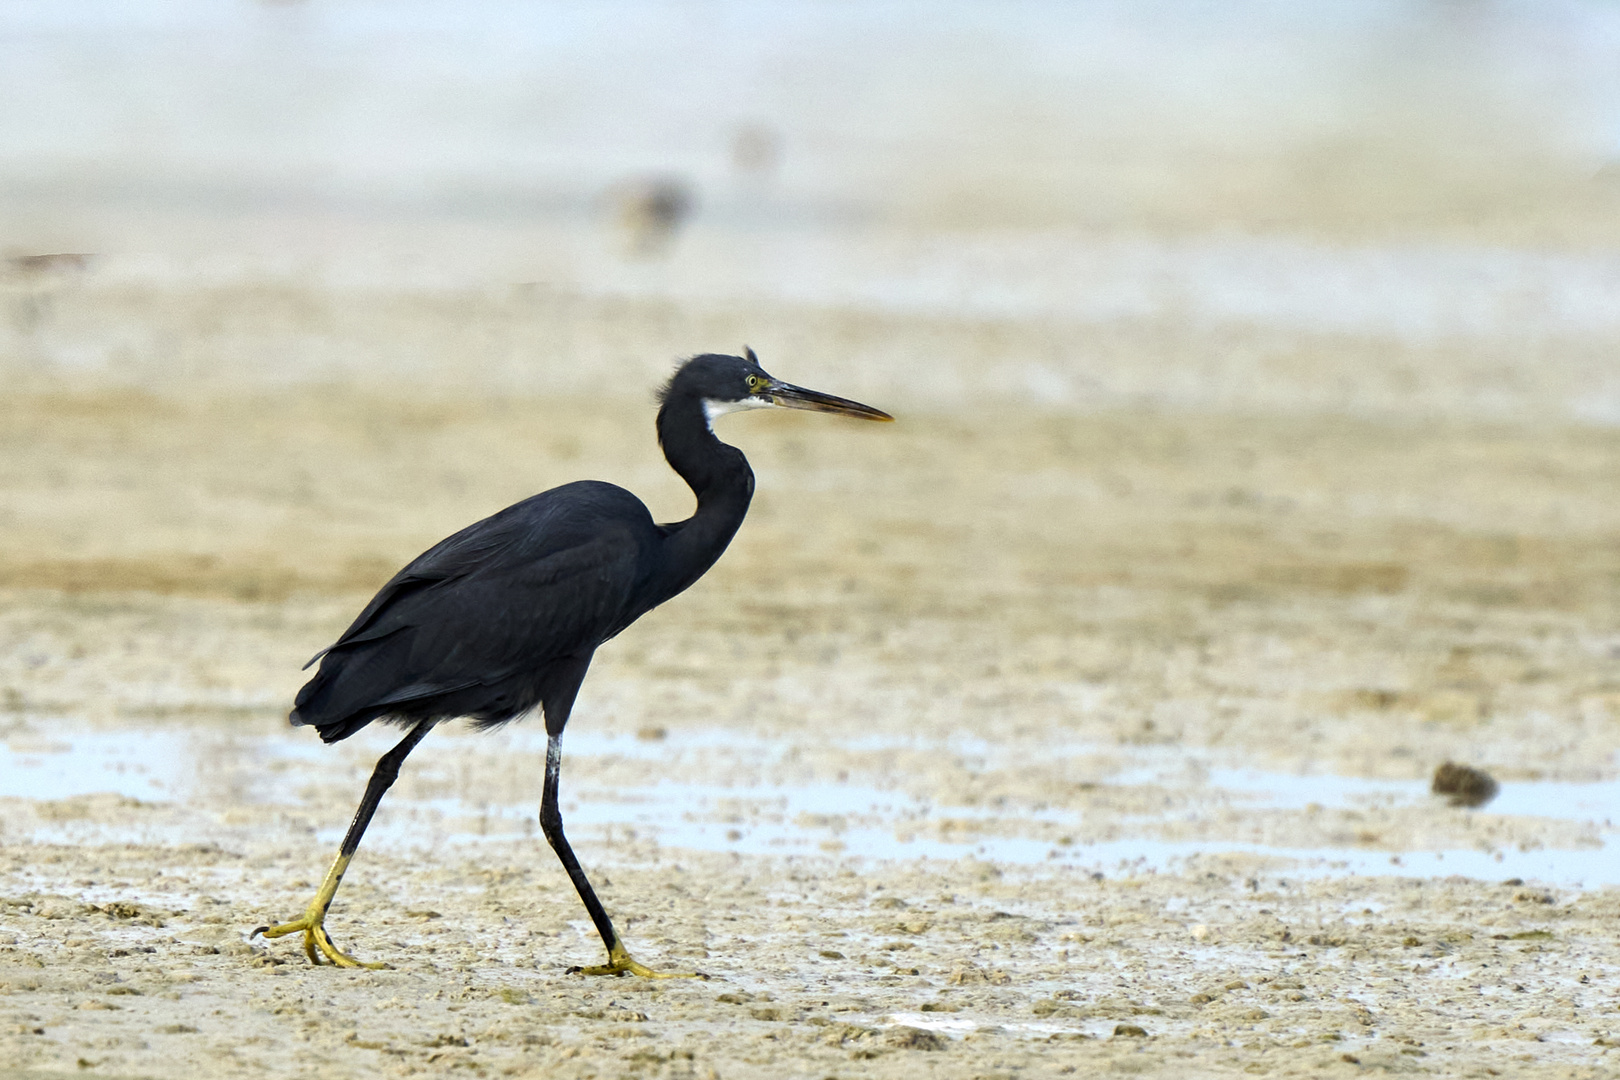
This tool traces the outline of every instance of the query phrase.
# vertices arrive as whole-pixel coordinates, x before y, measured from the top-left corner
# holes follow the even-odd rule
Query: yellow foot
[[[389,968],[388,964],[380,962],[363,962],[343,952],[336,947],[323,925],[324,912],[312,906],[301,919],[290,922],[256,929],[253,936],[261,935],[273,939],[302,931],[304,951],[312,964],[319,965],[323,962],[322,957],[335,966],[378,970]]]
[[[604,965],[569,968],[567,973],[598,976],[605,975],[617,976],[632,975],[640,977],[663,979],[674,978],[694,978],[707,980],[711,977],[701,972],[680,973],[662,972],[649,968],[632,958],[622,944],[617,943],[610,951],[609,963]]]

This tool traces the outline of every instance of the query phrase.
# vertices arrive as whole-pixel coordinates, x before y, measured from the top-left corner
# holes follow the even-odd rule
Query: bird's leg
[[[304,950],[312,964],[320,965],[323,956],[335,966],[380,969],[389,966],[383,963],[364,963],[338,949],[324,927],[324,919],[364,833],[384,794],[397,778],[401,764],[415,746],[433,726],[433,721],[425,720],[414,726],[402,741],[378,761],[361,802],[340,847],[340,851],[316,894],[301,917],[290,922],[255,929],[254,935],[262,934],[267,938],[276,938],[302,931]]]
[[[560,733],[549,736],[540,823],[543,831],[574,885],[608,951],[608,963],[604,965],[571,968],[569,972],[590,975],[633,975],[652,978],[708,978],[703,973],[672,973],[655,971],[635,960],[628,952],[580,866],[565,837],[558,803],[561,751]]]

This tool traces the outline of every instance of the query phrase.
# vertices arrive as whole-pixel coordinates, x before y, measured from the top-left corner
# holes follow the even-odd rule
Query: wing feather
[[[510,507],[438,543],[385,584],[337,642],[317,656],[321,668],[298,695],[293,722],[354,729],[378,715],[481,686],[490,688],[560,657],[588,652],[636,617],[638,590],[647,576],[657,532],[644,506],[627,492],[610,485],[587,482],[559,488]]]

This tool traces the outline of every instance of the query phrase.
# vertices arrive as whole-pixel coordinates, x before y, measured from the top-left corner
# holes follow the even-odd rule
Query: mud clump
[[[1445,797],[1451,806],[1478,807],[1487,804],[1498,795],[1499,786],[1493,778],[1482,770],[1448,761],[1437,767],[1431,785],[1431,793]]]
[[[901,1049],[932,1051],[944,1050],[949,1044],[949,1039],[937,1033],[914,1027],[901,1026],[890,1029],[884,1040],[889,1046]]]

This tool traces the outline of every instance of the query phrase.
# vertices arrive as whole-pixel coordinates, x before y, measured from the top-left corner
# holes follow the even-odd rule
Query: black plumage
[[[522,501],[451,536],[412,562],[383,588],[339,640],[320,656],[320,671],[298,692],[292,723],[315,726],[325,742],[340,741],[379,717],[399,722],[467,717],[482,726],[498,726],[543,703],[559,728],[566,718],[568,681],[577,682],[595,649],[665,597],[654,598],[647,586],[657,575],[659,549],[667,535],[633,494],[607,483],[587,481],[562,486]]]
[[[764,373],[750,350],[746,357],[705,354],[683,363],[662,392],[656,430],[668,462],[693,490],[698,508],[684,521],[657,525],[640,499],[616,485],[593,481],[566,484],[519,502],[450,536],[411,562],[382,588],[338,641],[316,656],[320,668],[297,695],[291,722],[315,727],[325,742],[339,741],[378,719],[411,727],[405,740],[379,763],[329,879],[303,920],[264,930],[272,937],[302,929],[312,961],[317,948],[335,963],[356,963],[333,947],[319,923],[370,818],[410,749],[438,722],[465,716],[481,727],[500,726],[539,707],[551,739],[541,811],[542,828],[573,880],[610,953],[610,965],[589,972],[653,974],[629,958],[567,844],[557,806],[561,735],[595,650],[645,613],[689,587],[719,558],[745,518],[755,481],[744,454],[714,437],[713,417],[735,409],[780,406],[885,420],[890,416],[864,405],[786,384]]]

